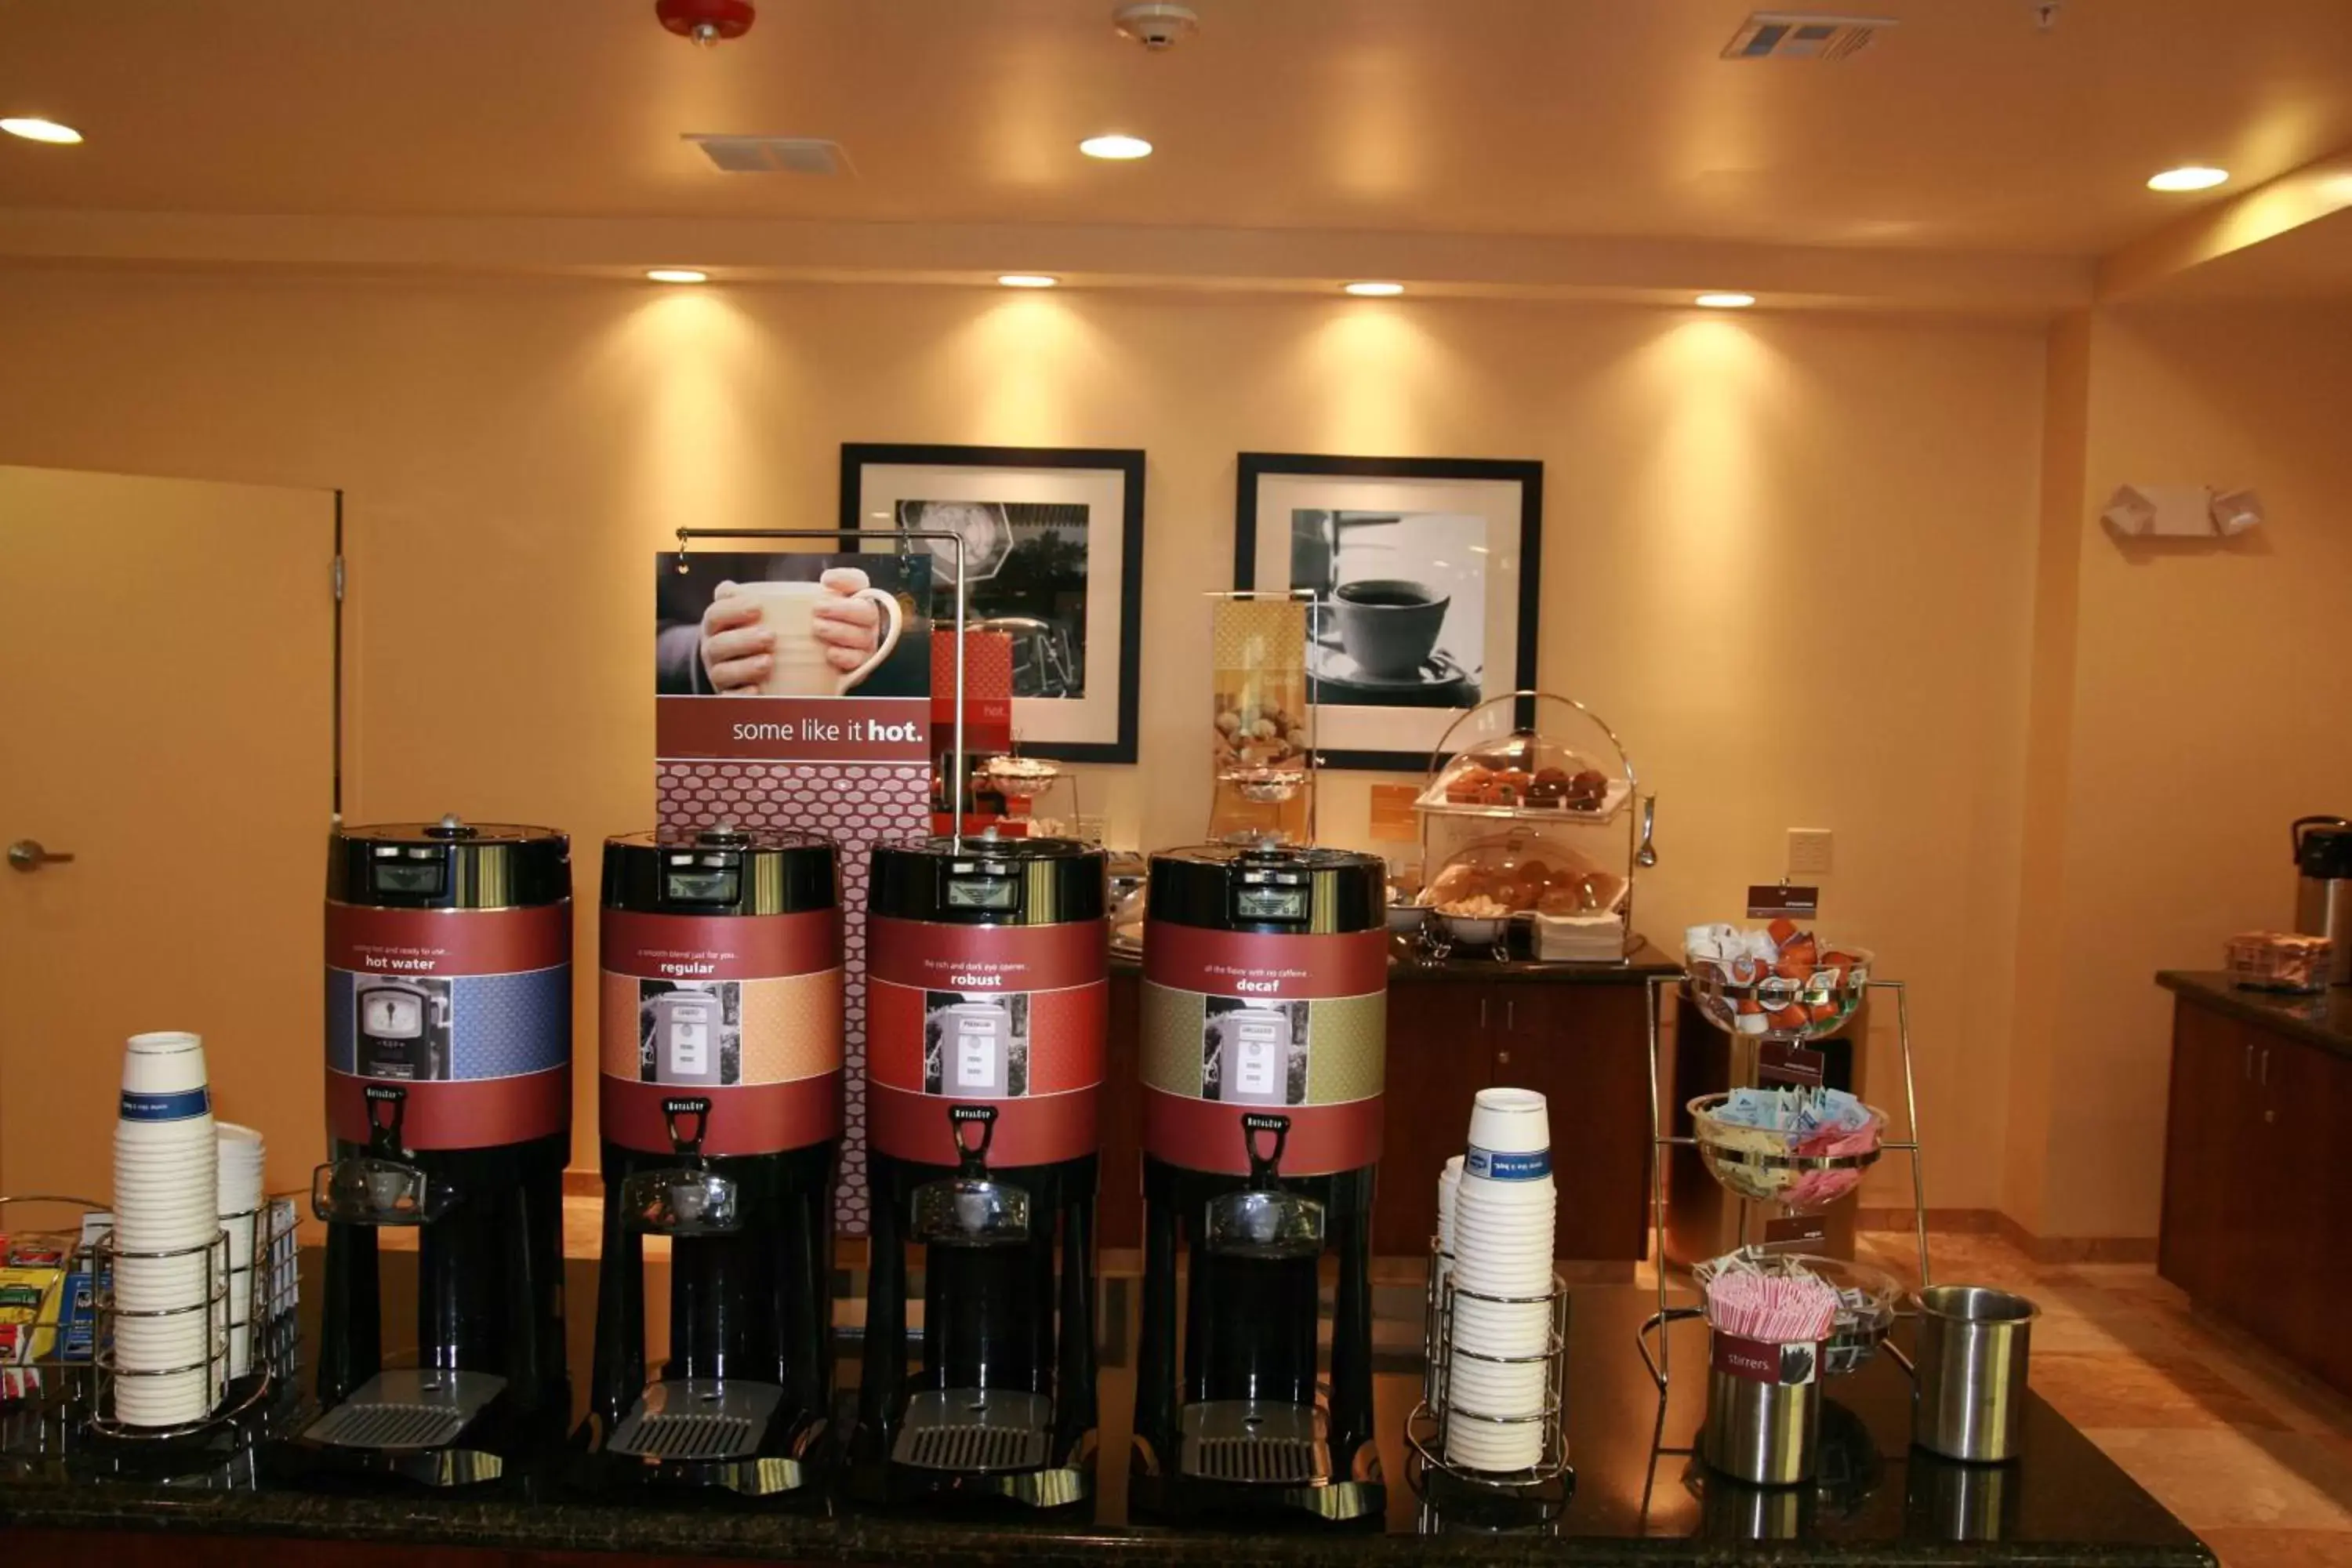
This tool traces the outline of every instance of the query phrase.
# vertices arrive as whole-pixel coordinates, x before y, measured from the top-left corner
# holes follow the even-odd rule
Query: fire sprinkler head
[[[719,43],[740,37],[750,30],[756,17],[752,0],[656,0],[656,15],[664,28],[704,48],[715,47]]]

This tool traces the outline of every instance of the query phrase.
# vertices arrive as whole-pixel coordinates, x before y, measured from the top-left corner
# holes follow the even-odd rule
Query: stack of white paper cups
[[[1499,1087],[1480,1091],[1474,1101],[1467,1153],[1454,1205],[1453,1311],[1448,1358],[1445,1448],[1448,1462],[1482,1471],[1512,1471],[1532,1467],[1541,1459],[1551,1304],[1557,1195],[1550,1170],[1547,1104],[1541,1093]]]
[[[219,1234],[217,1155],[202,1041],[193,1033],[160,1033],[133,1036],[128,1043],[115,1143],[112,1353],[115,1418],[129,1426],[157,1428],[202,1419],[216,1405],[226,1376],[225,1359],[218,1354],[225,1303],[217,1302],[212,1242]]]
[[[217,1123],[217,1211],[221,1228],[227,1237],[228,1286],[227,1310],[229,1377],[241,1379],[251,1371],[252,1325],[257,1321],[255,1262],[257,1252],[267,1254],[268,1239],[264,1182],[265,1144],[259,1131],[237,1124]],[[268,1306],[265,1302],[259,1310],[266,1316]]]

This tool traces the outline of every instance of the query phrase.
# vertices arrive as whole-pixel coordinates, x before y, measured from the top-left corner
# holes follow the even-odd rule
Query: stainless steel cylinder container
[[[2032,1321],[2040,1314],[2037,1305],[2024,1297],[1984,1287],[1945,1284],[1918,1294],[1917,1382],[1913,1432],[1915,1443],[1946,1458],[1974,1462],[2000,1462],[2015,1458],[2021,1450]]]
[[[1812,1480],[1817,1465],[1821,1415],[1821,1386],[1818,1379],[1791,1384],[1759,1381],[1717,1366],[1710,1370],[1706,1417],[1700,1442],[1700,1456],[1710,1467],[1736,1479],[1759,1486],[1790,1486]]]

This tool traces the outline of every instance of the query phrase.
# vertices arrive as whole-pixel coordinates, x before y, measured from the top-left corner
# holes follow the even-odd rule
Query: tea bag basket
[[[1459,942],[1492,947],[1497,954],[1537,952],[1536,927],[1547,920],[1615,931],[1608,961],[1626,963],[1633,945],[1633,884],[1637,870],[1656,864],[1652,839],[1656,796],[1641,795],[1637,770],[1615,731],[1585,703],[1558,694],[1517,689],[1465,710],[1445,729],[1430,758],[1425,784],[1413,804],[1422,826],[1423,939],[1443,954]]]

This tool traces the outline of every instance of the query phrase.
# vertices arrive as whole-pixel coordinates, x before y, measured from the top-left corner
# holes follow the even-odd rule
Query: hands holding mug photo
[[[701,619],[699,657],[711,690],[724,695],[835,695],[851,689],[886,658],[897,641],[901,623],[895,599],[873,585],[864,570],[838,567],[824,571],[816,582],[719,582]]]

